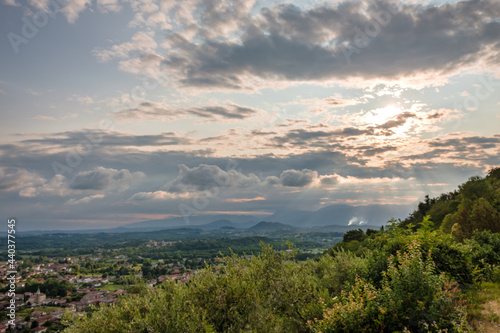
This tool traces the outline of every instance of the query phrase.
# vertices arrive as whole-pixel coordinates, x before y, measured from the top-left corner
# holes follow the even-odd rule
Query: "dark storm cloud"
[[[499,17],[500,13],[500,3],[495,0],[476,1],[472,0],[440,5],[395,4],[388,0],[380,0],[355,3],[324,4],[308,9],[302,9],[290,3],[262,9],[260,15],[248,21],[239,41],[229,42],[214,38],[195,44],[174,33],[166,38],[173,50],[164,64],[167,69],[175,72],[182,83],[192,86],[240,88],[245,86],[244,75],[251,75],[266,79],[301,80],[323,80],[353,77],[390,79],[425,72],[448,73],[464,66],[475,64],[481,59],[495,60],[500,53]]]

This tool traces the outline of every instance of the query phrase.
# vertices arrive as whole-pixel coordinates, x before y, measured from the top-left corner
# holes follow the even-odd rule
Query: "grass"
[[[40,306],[41,307],[36,307],[32,310],[34,311],[38,311],[37,310],[43,311],[47,313],[55,312],[59,310],[63,310],[65,308],[58,307]]]
[[[108,284],[104,286],[97,289],[103,290],[107,290],[113,292],[120,289],[124,289],[125,287],[124,285],[114,284]]]
[[[478,331],[485,332],[500,332],[500,283],[496,282],[484,282],[469,291],[467,297],[471,305],[469,309],[469,314],[471,321]]]

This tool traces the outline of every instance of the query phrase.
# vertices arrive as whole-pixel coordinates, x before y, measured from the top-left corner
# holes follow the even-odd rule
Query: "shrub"
[[[340,249],[333,252],[333,254],[323,256],[314,262],[312,261],[308,264],[310,270],[317,280],[318,289],[327,289],[330,295],[336,296],[340,295],[341,290],[350,285],[354,284],[357,276],[364,278],[368,276],[368,260],[364,258],[356,256],[355,254]]]
[[[206,319],[206,310],[195,307],[189,299],[189,295],[185,285],[173,283],[168,283],[155,291],[151,289],[138,295],[123,298],[115,305],[101,307],[90,316],[84,315],[77,315],[70,321],[62,322],[66,325],[72,325],[64,331],[70,333],[113,333],[130,332],[134,333],[145,332],[216,332]]]
[[[435,266],[428,252],[428,260],[423,260],[419,242],[415,240],[407,245],[404,253],[399,251],[388,259],[388,269],[384,272],[382,286],[378,288],[360,278],[356,279],[349,292],[344,292],[337,298],[333,300],[333,305],[329,308],[325,308],[322,319],[309,322],[310,327],[317,332],[395,332],[402,331],[406,328],[413,332],[434,331],[441,329],[446,329],[450,332],[463,332],[467,326],[465,321],[464,308],[460,302],[456,285],[448,280],[444,274],[436,274]],[[461,322],[456,322],[457,318],[461,318]]]

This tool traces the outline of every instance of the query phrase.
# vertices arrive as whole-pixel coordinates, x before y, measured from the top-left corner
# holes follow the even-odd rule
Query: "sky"
[[[454,189],[473,175],[482,175],[500,163],[500,2],[496,0],[431,1],[331,1],[77,0],[0,0],[0,210],[5,219],[15,216],[21,229],[76,229],[114,227],[145,220],[184,216],[232,214],[263,217],[288,209],[315,210],[339,203],[358,206],[375,204],[415,206],[428,193],[431,197]]]

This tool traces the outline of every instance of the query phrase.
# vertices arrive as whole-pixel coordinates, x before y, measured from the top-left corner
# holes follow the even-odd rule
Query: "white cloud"
[[[119,12],[122,8],[119,2],[119,0],[97,0],[98,9],[102,12],[106,13],[109,12]]]
[[[132,202],[136,201],[157,200],[181,199],[185,199],[190,197],[190,193],[172,193],[165,191],[163,191],[159,190],[161,191],[149,192],[140,192],[136,193],[126,201],[132,201]]]
[[[65,6],[60,10],[64,14],[67,19],[69,23],[75,23],[78,18],[80,13],[90,6],[92,1],[90,0],[70,0],[72,1],[67,1]]]
[[[72,205],[85,204],[97,199],[103,199],[105,196],[102,194],[97,194],[95,195],[84,197],[80,199],[70,199],[64,204],[68,205]]]
[[[66,196],[72,194],[72,191],[68,187],[68,182],[66,178],[62,175],[56,175],[44,184],[40,186],[36,187],[28,187],[20,191],[19,194],[22,197],[27,197],[50,196]]]
[[[4,0],[4,2],[6,5],[15,6],[20,6],[20,4],[15,0]]]
[[[106,62],[114,58],[128,58],[131,54],[131,53],[136,51],[142,53],[154,53],[158,45],[150,33],[142,32],[137,32],[132,36],[131,41],[120,44],[114,45],[109,49],[95,49],[93,52],[97,59],[102,62]]]
[[[0,167],[0,190],[9,191],[17,190],[38,185],[45,183],[45,179],[37,174],[21,168],[10,168]]]

